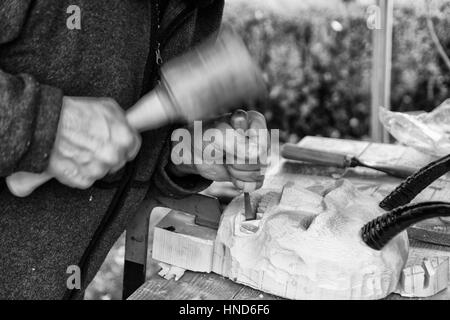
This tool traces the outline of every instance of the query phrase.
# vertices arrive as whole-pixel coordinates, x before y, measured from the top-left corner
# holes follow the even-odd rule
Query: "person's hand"
[[[204,162],[200,164],[193,163],[189,164],[184,163],[177,165],[171,164],[170,170],[179,176],[190,174],[198,174],[208,179],[215,181],[232,181],[237,188],[244,190],[248,182],[253,183],[256,190],[262,186],[264,179],[264,171],[268,164],[267,162],[269,153],[270,140],[265,119],[263,115],[255,111],[246,111],[238,110],[232,114],[228,114],[214,121],[203,126],[203,133],[212,128],[217,129],[222,134],[223,140],[219,139],[212,142],[204,141],[200,148],[195,148],[194,139],[193,128],[190,128],[193,146],[192,151],[192,163],[196,156]],[[209,159],[205,159],[210,152],[212,145],[216,151],[223,155],[223,159],[222,163],[205,163]],[[231,143],[230,137],[235,138],[235,144]],[[180,163],[179,159],[173,159],[175,163]],[[172,152],[172,157],[177,155]],[[210,149],[207,153],[205,148]]]
[[[64,97],[58,129],[47,171],[60,182],[71,187],[83,189],[89,188],[95,181],[104,177],[107,173],[117,171],[128,161],[133,159],[138,153],[141,142],[140,136],[127,122],[124,111],[120,107],[112,98]]]

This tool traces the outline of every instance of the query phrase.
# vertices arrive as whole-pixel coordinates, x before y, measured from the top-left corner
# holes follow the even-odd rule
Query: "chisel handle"
[[[6,178],[6,183],[10,192],[16,196],[21,197],[25,197],[31,194],[36,188],[53,178],[48,172],[44,172],[40,174],[27,172],[16,172]]]
[[[332,152],[301,147],[297,145],[289,143],[287,143],[282,146],[281,151],[281,155],[285,158],[291,160],[308,162],[310,163],[337,167],[344,168],[349,166],[351,159],[348,155],[340,153]]]

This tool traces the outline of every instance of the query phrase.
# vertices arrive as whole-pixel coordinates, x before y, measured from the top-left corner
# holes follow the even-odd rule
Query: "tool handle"
[[[25,197],[31,194],[36,188],[50,180],[52,176],[46,172],[40,174],[25,172],[16,172],[6,178],[6,183],[11,193],[18,197]]]
[[[282,146],[281,151],[281,155],[285,158],[291,160],[301,161],[308,162],[316,164],[339,167],[344,168],[349,165],[349,157],[344,154],[326,151],[312,149],[298,146],[290,143],[287,143]]]

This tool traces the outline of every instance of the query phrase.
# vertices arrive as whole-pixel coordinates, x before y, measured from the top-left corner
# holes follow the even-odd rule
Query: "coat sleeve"
[[[3,71],[0,64],[0,176],[4,177],[16,171],[41,172],[46,169],[58,126],[63,94],[59,89],[39,83],[31,74],[11,74]],[[0,1],[0,51],[2,47],[19,36],[21,28],[26,21],[28,8],[32,0],[15,1],[11,0]]]
[[[209,186],[213,182],[198,175],[190,175],[182,178],[171,176],[166,167],[170,159],[171,144],[169,140],[165,146],[158,166],[153,177],[153,185],[164,195],[172,197],[179,198],[200,192]],[[203,0],[203,3],[208,3],[198,9],[197,19],[193,38],[194,44],[216,33],[220,27],[224,4],[224,0]]]

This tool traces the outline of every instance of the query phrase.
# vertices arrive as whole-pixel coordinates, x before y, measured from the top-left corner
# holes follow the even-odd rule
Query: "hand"
[[[194,163],[177,165],[171,164],[170,169],[173,173],[179,176],[190,174],[198,174],[208,179],[216,181],[232,181],[237,188],[244,190],[247,181],[255,183],[255,189],[261,188],[264,180],[264,171],[268,164],[267,160],[269,153],[269,140],[266,121],[263,115],[255,111],[246,112],[239,110],[232,114],[228,114],[210,123],[203,126],[203,133],[210,128],[214,128],[219,130],[224,138],[223,141],[214,141],[214,149],[222,153],[224,158],[228,156],[227,160],[232,159],[231,163],[224,160],[223,163],[199,164]],[[192,142],[193,146],[192,151],[193,155],[192,160],[196,156],[200,158],[204,161],[205,148],[211,148],[211,142],[203,141],[201,148],[195,148],[194,139],[192,138]],[[236,140],[236,147],[232,144],[226,143],[226,131],[231,129]],[[262,132],[267,135],[265,137],[259,136],[259,140],[257,134]],[[194,137],[193,128],[190,128],[191,136]],[[173,152],[171,156],[177,156]]]
[[[48,172],[62,183],[71,187],[83,189],[89,188],[95,181],[102,178],[108,173],[117,171],[128,161],[133,159],[138,153],[141,142],[140,136],[127,122],[124,112],[114,100],[109,98],[64,97],[62,110],[55,142],[49,162]]]

